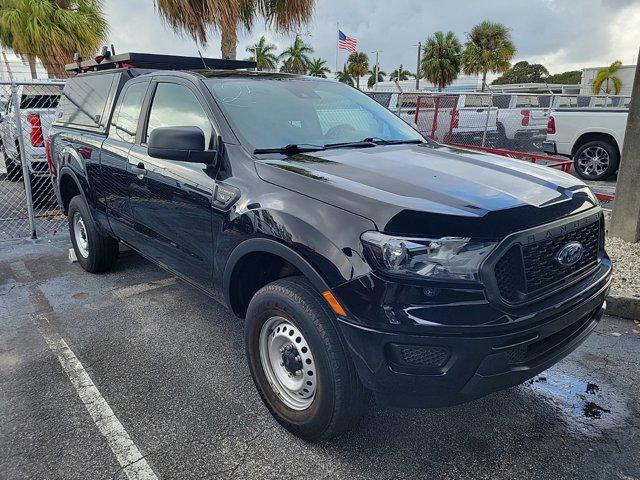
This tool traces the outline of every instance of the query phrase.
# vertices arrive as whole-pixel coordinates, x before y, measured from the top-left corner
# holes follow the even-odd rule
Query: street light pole
[[[381,53],[382,52],[377,50],[370,53],[375,53],[376,57],[374,71],[374,83],[372,87],[372,88],[376,85],[378,81],[379,63],[379,53]]]
[[[421,50],[422,46],[420,41],[418,44],[417,62],[416,75],[416,90],[419,90],[420,75],[421,65]]]

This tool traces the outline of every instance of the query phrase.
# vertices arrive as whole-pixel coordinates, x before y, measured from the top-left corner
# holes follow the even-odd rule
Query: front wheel
[[[109,270],[117,261],[119,246],[118,242],[114,239],[101,233],[90,213],[88,205],[81,195],[77,195],[70,202],[68,212],[69,229],[73,246],[78,262],[84,270],[93,273],[100,273]]]
[[[591,180],[604,180],[610,177],[618,170],[619,162],[619,154],[615,147],[605,140],[595,140],[584,144],[578,149],[574,155],[574,167],[577,175],[584,179]]]
[[[337,329],[335,317],[325,301],[304,277],[290,277],[270,283],[258,291],[250,302],[245,325],[245,343],[252,377],[264,403],[278,422],[293,434],[310,441],[318,441],[337,436],[355,425],[368,408],[370,395],[361,384],[356,374],[354,365]]]

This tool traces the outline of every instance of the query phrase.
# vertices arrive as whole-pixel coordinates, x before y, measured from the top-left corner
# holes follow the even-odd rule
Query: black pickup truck
[[[612,267],[604,249],[603,213],[591,191],[576,178],[551,169],[493,155],[435,144],[358,90],[332,80],[252,71],[240,61],[125,54],[70,66],[79,73],[67,81],[47,143],[58,199],[68,218],[72,242],[80,265],[90,273],[106,272],[117,260],[120,242],[227,305],[244,323],[248,364],[263,401],[282,426],[304,438],[318,441],[341,433],[359,419],[373,396],[384,405],[418,407],[443,406],[468,401],[522,382],[559,361],[583,342],[603,315]]]

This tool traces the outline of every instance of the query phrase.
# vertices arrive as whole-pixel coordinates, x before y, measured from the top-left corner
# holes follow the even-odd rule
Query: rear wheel
[[[505,126],[501,123],[498,123],[497,128],[497,135],[495,144],[495,148],[509,149],[511,146],[509,141],[506,136]]]
[[[293,434],[310,441],[319,441],[339,435],[356,424],[368,407],[370,395],[361,384],[356,374],[354,365],[338,331],[334,314],[325,301],[307,280],[302,277],[290,277],[270,283],[258,291],[252,299],[248,308],[245,329],[245,342],[251,374],[264,403],[278,422]]]
[[[78,262],[84,270],[93,273],[99,273],[109,270],[117,261],[119,245],[116,240],[101,233],[98,227],[91,216],[88,206],[82,195],[77,195],[70,202],[68,212],[69,229],[73,246]]]
[[[11,181],[18,181],[21,177],[21,168],[10,158],[4,153],[4,162],[7,174],[7,179]]]
[[[617,149],[610,143],[605,140],[595,140],[584,144],[578,149],[574,155],[574,167],[577,175],[584,179],[591,180],[604,180],[610,177],[618,170],[619,162],[619,155]]]

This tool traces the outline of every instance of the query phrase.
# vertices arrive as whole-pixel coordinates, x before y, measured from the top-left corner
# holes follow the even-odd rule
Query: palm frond
[[[32,61],[36,57],[40,59],[50,76],[61,77],[67,75],[63,65],[70,62],[75,51],[87,57],[97,50],[104,41],[109,30],[103,12],[103,2],[99,0],[54,1],[48,0],[4,0],[0,5],[0,43]]]
[[[223,35],[233,39],[235,48],[238,39],[233,35],[241,24],[247,30],[251,29],[256,18],[262,17],[268,25],[272,26],[279,32],[283,33],[295,31],[310,21],[312,17],[315,5],[315,0],[154,0],[156,8],[164,22],[180,35],[186,35],[203,46],[207,45],[211,31],[220,31]],[[223,52],[223,57],[228,52]]]
[[[598,94],[604,93],[608,95],[612,93],[616,95],[619,94],[622,88],[622,82],[620,78],[614,75],[618,71],[622,64],[622,62],[616,59],[609,67],[601,69],[597,72],[596,76],[592,84],[592,89],[593,93]],[[613,92],[611,87],[611,86],[613,86]]]
[[[484,21],[474,27],[467,35],[468,38],[461,58],[464,72],[469,75],[474,74],[483,74],[483,90],[484,90],[486,79],[488,72],[500,73],[509,70],[511,59],[515,56],[516,50],[508,28],[501,24],[487,21]]]

